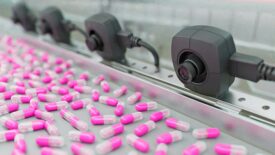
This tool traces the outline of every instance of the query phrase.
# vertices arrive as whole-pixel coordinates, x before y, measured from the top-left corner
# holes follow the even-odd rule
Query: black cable
[[[271,81],[275,81],[275,66],[271,66],[263,63],[259,68],[259,71],[261,75],[261,79]]]

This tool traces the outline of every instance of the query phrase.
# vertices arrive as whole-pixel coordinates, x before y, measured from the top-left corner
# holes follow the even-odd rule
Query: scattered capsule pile
[[[193,128],[191,124],[181,118],[175,118],[170,110],[160,105],[154,101],[145,101],[141,92],[130,93],[126,85],[122,85],[113,87],[104,75],[97,75],[92,78],[91,72],[84,72],[77,73],[73,61],[54,56],[40,50],[35,49],[22,41],[16,40],[9,36],[3,36],[0,41],[0,57],[2,61],[0,63],[0,123],[6,130],[0,132],[0,141],[3,142],[13,141],[14,148],[11,154],[16,155],[33,154],[26,149],[34,146],[28,146],[23,135],[41,130],[46,131],[47,135],[36,135],[35,142],[40,149],[40,155],[64,155],[68,154],[83,155],[106,154],[117,151],[127,146],[132,147],[132,151],[123,154],[141,154],[145,153],[159,155],[164,155],[169,154],[169,148],[175,143],[181,143],[184,139],[185,134],[191,134],[196,140],[188,146],[182,146],[181,151],[177,154],[188,155],[197,155],[202,154],[208,150],[219,155],[246,155],[248,150],[245,146],[226,143],[216,143],[213,147],[209,147],[207,143],[212,139],[217,139],[223,136],[218,128],[212,128],[208,127],[200,128]],[[71,131],[64,133],[63,129],[57,126],[56,117],[62,118],[64,123],[71,125]],[[160,128],[166,129],[166,132],[154,134],[156,148],[149,144],[145,137],[161,129]],[[67,135],[70,141],[70,148],[71,152],[66,152],[61,148],[65,145],[69,145],[62,135]],[[75,113],[80,111],[89,115],[89,121],[84,120]],[[110,109],[113,113],[102,113],[102,104],[106,109]],[[127,127],[136,124],[133,131],[129,131]],[[165,123],[166,127],[164,128],[160,122]],[[30,121],[29,118],[36,118]],[[100,131],[96,133],[92,131]]]

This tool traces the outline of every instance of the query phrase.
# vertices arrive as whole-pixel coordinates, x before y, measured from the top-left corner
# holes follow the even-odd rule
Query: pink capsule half
[[[133,123],[142,119],[143,119],[143,114],[140,112],[136,112],[134,113],[128,114],[123,116],[120,118],[120,122],[125,125]]]
[[[106,81],[102,81],[100,84],[103,91],[107,93],[110,92],[110,86],[108,82]]]
[[[140,92],[135,92],[135,93],[127,98],[127,102],[130,104],[134,104],[138,102],[142,99],[142,93]]]
[[[91,96],[93,101],[95,101],[95,102],[99,100],[100,94],[100,92],[98,90],[94,89],[92,91],[92,95]]]
[[[32,121],[21,123],[18,125],[18,129],[20,133],[30,132],[40,130],[45,129],[45,121],[43,120],[35,120],[33,121]]]
[[[101,116],[95,116],[91,117],[91,120],[90,120],[93,125],[103,125],[112,124],[116,123],[116,117],[113,115],[103,115]]]
[[[75,155],[94,155],[94,152],[90,149],[88,149],[81,144],[77,143],[73,143],[70,148],[71,148],[72,153]]]
[[[158,136],[157,137],[156,141],[158,144],[161,143],[170,144],[178,141],[182,139],[182,132],[178,131],[173,131],[165,133],[164,133]]]
[[[84,132],[74,131],[70,131],[69,134],[69,138],[70,140],[78,142],[91,144],[95,142],[95,135],[91,132]]]
[[[57,149],[55,149],[47,147],[43,147],[40,152],[41,155],[69,155],[67,153],[61,150]]]
[[[120,123],[113,125],[112,126],[101,129],[99,133],[102,138],[106,139],[120,134],[124,132],[124,125]]]
[[[142,112],[153,110],[157,109],[158,108],[158,104],[155,102],[143,102],[136,104],[135,107],[136,110]]]
[[[199,155],[204,152],[207,148],[207,146],[205,142],[199,141],[183,150],[182,155]]]
[[[87,106],[87,105],[92,103],[91,100],[92,99],[87,98],[83,98],[85,99],[78,100],[71,103],[71,107],[73,110],[77,110],[82,109]]]
[[[194,129],[192,133],[193,136],[198,139],[212,139],[216,138],[220,136],[220,130],[217,128],[205,128],[201,129]]]
[[[145,153],[149,152],[150,148],[150,147],[149,143],[142,139],[138,137],[133,134],[130,134],[126,136],[127,143],[133,147],[137,150],[141,152]]]
[[[227,144],[222,144],[218,143],[220,144],[216,144],[214,148],[214,149],[216,153],[216,154],[221,155],[246,155],[247,153],[247,149],[243,146],[239,145]]]
[[[11,91],[7,91],[0,94],[0,99],[5,100],[10,100],[11,98],[15,93]]]
[[[125,110],[125,106],[124,102],[119,102],[116,107],[114,111],[114,114],[119,117],[123,115]]]
[[[15,149],[19,150],[24,153],[26,153],[27,149],[26,142],[23,134],[17,134],[15,137],[14,141],[14,145]]]
[[[150,115],[150,120],[154,121],[155,122],[161,121],[162,120],[170,116],[170,110],[168,109],[164,109],[159,111],[153,113],[153,114]]]
[[[119,88],[115,90],[114,91],[113,93],[115,97],[119,97],[125,95],[126,94],[128,90],[127,86],[124,85]]]
[[[40,136],[36,138],[36,144],[40,147],[60,147],[64,146],[64,141],[63,137],[57,136]]]
[[[87,81],[89,81],[90,77],[90,76],[89,72],[84,72],[79,75],[79,79],[83,79]]]
[[[16,135],[17,133],[18,135],[18,130],[9,130],[5,131],[1,131],[0,134],[0,142],[2,142],[13,141]]]
[[[69,107],[68,106],[68,102],[66,101],[61,101],[57,102],[54,102],[45,104],[45,109],[50,112],[53,111],[61,110],[61,109]]]
[[[167,118],[165,122],[167,127],[179,130],[185,132],[190,130],[190,128],[191,128],[189,123],[178,120],[174,118]]]
[[[162,143],[160,143],[159,145],[158,143],[155,153],[155,155],[168,155],[168,146],[166,144]]]
[[[151,131],[156,128],[156,125],[154,121],[149,120],[149,121],[146,122],[137,126],[134,131],[135,135],[139,136],[139,137],[143,136],[147,134]]]
[[[101,115],[99,111],[94,105],[90,104],[86,106],[86,108],[90,116],[97,116]]]
[[[4,116],[0,118],[0,122],[2,126],[3,126],[7,129],[10,130],[19,128],[18,127],[18,122],[6,116]]]
[[[107,140],[97,145],[96,148],[97,152],[101,154],[106,154],[110,152],[114,151],[118,149],[122,146],[122,138],[118,137],[114,137],[112,138]]]
[[[115,106],[113,107],[117,106],[118,102],[119,101],[115,98],[104,96],[100,96],[99,98],[99,102],[103,104],[104,104],[111,106]]]

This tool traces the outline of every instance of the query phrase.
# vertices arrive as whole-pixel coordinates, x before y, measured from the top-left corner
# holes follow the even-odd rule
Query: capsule
[[[6,91],[7,89],[8,84],[4,82],[0,82],[0,93],[2,93]]]
[[[30,89],[26,89],[26,95],[34,97],[38,95],[39,94],[46,94],[47,93],[47,89],[45,88],[28,88]]]
[[[73,80],[69,81],[67,85],[69,86],[67,87],[73,88],[78,85],[78,86],[82,86],[86,85],[86,81],[82,79],[77,79],[79,80]]]
[[[90,76],[89,72],[84,72],[79,75],[79,79],[82,79],[86,81],[89,81],[90,77]]]
[[[71,124],[71,126],[81,131],[87,131],[88,129],[88,124],[86,122],[82,121],[72,113],[69,111],[65,109],[62,109],[60,112],[60,114],[62,117],[63,118]]]
[[[178,131],[173,131],[165,133],[164,133],[158,136],[157,137],[156,141],[158,144],[161,143],[170,144],[178,141],[182,139],[182,132]]]
[[[207,148],[207,146],[205,142],[199,141],[183,150],[182,155],[199,155],[204,152]]]
[[[40,147],[60,147],[64,146],[64,141],[63,137],[57,136],[40,136],[36,138],[36,144]]]
[[[94,89],[92,91],[92,95],[91,96],[93,101],[95,101],[95,102],[99,100],[100,94],[100,92],[98,90]]]
[[[134,104],[138,102],[142,99],[142,93],[140,92],[135,92],[135,93],[127,98],[128,105],[129,104]]]
[[[29,87],[33,88],[42,87],[43,87],[43,83],[39,82],[40,81],[35,81],[29,80],[28,83]]]
[[[159,111],[153,113],[153,114],[150,115],[150,120],[154,121],[155,122],[161,121],[162,120],[170,116],[170,110],[168,109],[164,109]]]
[[[0,106],[0,115],[4,115],[5,114],[14,112],[18,110],[19,109],[19,105],[15,103],[11,103],[9,104]]]
[[[26,153],[27,149],[26,144],[26,142],[23,134],[18,134],[15,136],[14,143],[14,148],[21,151],[21,152]]]
[[[135,105],[135,109],[138,111],[143,112],[157,109],[158,108],[158,104],[155,102],[141,102],[143,103],[139,103]]]
[[[88,94],[92,92],[92,88],[88,86],[78,86],[78,85],[74,87],[74,90],[80,93],[84,94]]]
[[[214,148],[215,151],[217,155],[246,155],[247,153],[247,149],[243,146],[239,145],[227,144],[216,144]]]
[[[190,130],[190,128],[191,128],[189,123],[178,120],[174,118],[168,118],[165,122],[167,127],[179,130],[185,132]]]
[[[31,99],[29,104],[29,108],[31,108],[35,109],[35,110],[39,108],[39,105],[37,104],[39,104],[37,99],[33,99],[35,98]]]
[[[116,123],[116,117],[113,115],[104,115],[102,116],[95,116],[91,117],[91,120],[90,120],[93,125],[103,125],[112,124]]]
[[[120,134],[124,132],[124,125],[120,123],[118,124],[117,124],[101,129],[99,133],[102,138],[106,139]]]
[[[104,104],[115,107],[116,105],[117,107],[118,102],[119,101],[115,98],[104,96],[100,96],[99,98],[99,102],[103,104]]]
[[[12,85],[11,87],[10,85],[10,90],[16,92],[17,94],[21,94],[22,95],[26,93],[26,88],[21,86]]]
[[[71,151],[73,154],[74,155],[95,155],[93,151],[84,147],[82,144],[77,143],[73,143],[71,146]]]
[[[92,103],[91,100],[92,99],[87,98],[83,98],[85,99],[78,100],[71,103],[71,107],[74,111],[75,110],[81,109]]]
[[[155,151],[155,155],[168,155],[168,146],[166,144],[162,143],[160,143],[159,145],[158,143],[156,150]]]
[[[25,95],[13,95],[11,98],[12,102],[17,103],[22,103],[23,104],[30,103],[30,100],[33,98],[31,96]]]
[[[150,148],[149,143],[144,140],[140,138],[133,134],[130,134],[126,136],[127,143],[133,147],[138,151],[145,153],[149,152]]]
[[[198,139],[212,139],[216,138],[220,136],[220,130],[217,128],[205,128],[201,129],[194,129],[192,133],[193,136]]]
[[[61,109],[69,107],[68,106],[68,102],[66,101],[61,101],[57,102],[54,102],[45,104],[45,108],[48,112],[53,111],[61,110]]]
[[[64,87],[54,86],[52,87],[51,88],[51,92],[56,93],[54,94],[65,95],[69,93],[69,89]]]
[[[115,97],[120,97],[126,94],[128,90],[127,86],[124,85],[119,88],[115,90],[114,91],[113,93]]]
[[[102,81],[100,84],[101,87],[103,91],[107,93],[110,92],[110,86],[108,82],[106,81]]]
[[[96,77],[92,80],[95,85],[99,85],[102,81],[106,80],[105,79],[104,75],[100,75]]]
[[[0,122],[2,126],[3,126],[7,129],[10,130],[19,128],[18,127],[18,122],[13,120],[13,119],[10,118],[6,116],[4,116],[0,118]]]
[[[35,113],[34,114],[37,119],[41,119],[46,121],[53,122],[54,121],[54,117],[53,114],[45,111],[39,110],[35,110]]]
[[[31,108],[27,108],[27,109],[20,110],[12,113],[10,115],[13,120],[20,120],[25,119],[31,117],[35,116],[34,115],[34,113],[35,109]]]
[[[44,84],[48,84],[48,83],[52,82],[53,78],[51,76],[48,75],[44,76],[41,80]]]
[[[133,123],[142,119],[143,119],[143,114],[140,112],[136,112],[129,114],[125,115],[120,118],[120,122],[125,125]]]
[[[35,120],[33,121],[32,121],[21,123],[18,125],[18,129],[20,133],[30,132],[40,130],[45,129],[45,121],[43,120]]]
[[[38,94],[37,97],[39,100],[39,101],[44,102],[52,102],[56,101],[57,97],[56,95],[52,94]]]
[[[88,112],[91,117],[93,116],[97,116],[101,115],[99,111],[94,105],[90,104],[86,106],[86,108]]]
[[[65,76],[64,76],[60,78],[59,78],[58,82],[62,85],[64,85],[68,84],[69,81],[73,78],[72,75],[67,75]]]
[[[123,115],[125,110],[125,106],[124,102],[119,102],[116,107],[114,111],[114,114],[119,117]]]
[[[100,154],[106,154],[110,152],[114,151],[118,149],[122,146],[122,138],[118,137],[114,137],[112,138],[107,140],[101,143],[96,146],[96,151]]]
[[[91,132],[84,132],[74,131],[70,131],[69,134],[69,138],[70,140],[78,142],[91,144],[94,143],[95,139],[95,135]]]
[[[154,122],[150,120],[148,121],[143,124],[141,124],[135,128],[134,132],[135,134],[136,135],[140,137],[145,135],[149,133],[151,131],[156,128],[156,126],[155,122]]]
[[[61,150],[49,148],[50,147],[43,147],[40,152],[41,155],[69,155],[67,153]]]
[[[0,94],[0,99],[3,100],[10,100],[11,98],[15,93],[11,91],[7,91]]]
[[[62,102],[63,101],[71,102],[72,101],[80,98],[80,94],[77,92],[73,92],[66,95],[63,95],[61,98]]]
[[[18,135],[18,130],[9,130],[5,131],[1,131],[0,134],[0,142],[2,142],[13,141],[16,135],[17,133]]]
[[[14,148],[11,153],[11,155],[24,155],[27,154],[23,152],[15,148]]]
[[[45,121],[45,128],[49,135],[53,136],[57,136],[60,135],[58,128],[51,122]]]

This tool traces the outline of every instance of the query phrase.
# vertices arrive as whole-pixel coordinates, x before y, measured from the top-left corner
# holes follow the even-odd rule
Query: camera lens
[[[181,79],[187,83],[193,82],[192,81],[193,79],[197,74],[195,67],[191,62],[187,61],[185,61],[185,62],[181,64],[178,71],[180,76],[181,76]]]

